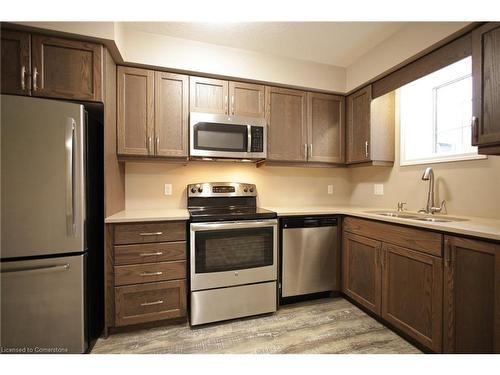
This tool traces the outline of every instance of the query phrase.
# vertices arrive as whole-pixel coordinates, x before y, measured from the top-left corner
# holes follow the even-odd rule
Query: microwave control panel
[[[263,141],[264,136],[263,131],[264,133],[264,128],[260,126],[251,126],[251,152],[263,152],[263,147],[264,139]]]

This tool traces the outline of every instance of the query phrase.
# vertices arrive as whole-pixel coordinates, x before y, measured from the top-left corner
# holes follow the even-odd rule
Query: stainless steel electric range
[[[190,294],[191,307],[190,324],[196,325],[277,311],[277,254],[278,230],[277,213],[259,208],[256,203],[257,192],[254,184],[224,182],[222,183],[202,183],[188,185],[188,209],[190,213]]]

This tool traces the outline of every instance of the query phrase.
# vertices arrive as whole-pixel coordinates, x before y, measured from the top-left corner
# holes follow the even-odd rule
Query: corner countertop
[[[117,223],[144,222],[165,221],[188,220],[190,216],[187,209],[149,209],[147,210],[124,210],[106,218],[104,222],[108,224]]]
[[[448,216],[452,218],[463,219],[463,221],[439,222],[429,222],[378,215],[374,212],[391,211],[396,211],[393,209],[389,209],[369,207],[341,206],[302,206],[298,207],[290,206],[282,206],[278,207],[266,206],[263,208],[277,212],[280,217],[300,215],[318,215],[327,214],[346,215],[405,225],[455,234],[459,234],[500,241],[500,219],[463,216],[453,215],[435,215],[444,218]],[[414,212],[406,211],[404,213],[414,214]]]
[[[343,206],[265,206],[262,208],[277,212],[278,216],[282,217],[300,215],[321,215],[325,214],[338,215],[346,215],[405,225],[426,229],[439,231],[447,233],[471,236],[498,241],[500,241],[500,219],[492,218],[486,218],[452,215],[448,215],[453,218],[464,219],[463,221],[439,222],[429,222],[378,215],[374,211],[394,211],[394,209],[388,209],[369,207]],[[185,220],[189,220],[189,213],[187,209],[149,209],[147,210],[124,210],[106,218],[104,222],[109,224],[116,223],[147,222]],[[442,215],[445,219],[447,215]],[[408,210],[407,213],[413,213]]]

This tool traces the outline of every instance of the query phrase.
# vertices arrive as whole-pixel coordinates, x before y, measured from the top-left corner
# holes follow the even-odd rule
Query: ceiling
[[[198,23],[176,22],[126,22],[124,27],[139,31],[170,36],[235,48],[249,50],[289,58],[310,61],[342,67],[347,67],[360,58],[363,54],[383,41],[402,28],[404,22],[263,22],[241,23]]]

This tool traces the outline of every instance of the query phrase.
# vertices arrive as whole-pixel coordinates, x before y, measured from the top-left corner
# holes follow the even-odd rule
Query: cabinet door
[[[473,114],[475,118],[472,125],[472,144],[482,146],[500,145],[500,23],[488,23],[472,32],[472,43],[473,49],[472,54],[473,94],[474,98],[473,103]]]
[[[29,95],[31,90],[31,57],[30,44],[31,38],[29,33],[6,30],[2,30],[1,35],[1,92],[5,94],[14,94]]]
[[[190,76],[190,111],[197,112],[202,112],[218,114],[228,114],[228,81],[199,77]]]
[[[474,240],[445,236],[445,271],[444,294],[444,353],[500,353],[500,245]]]
[[[92,43],[69,40],[45,36],[33,35],[32,40],[33,75],[32,84],[32,94],[36,96],[62,98],[79,100],[102,101],[102,46]]]
[[[442,348],[441,332],[442,328],[442,274],[443,270],[442,259],[401,247],[384,243],[382,265],[383,272],[382,283],[382,317],[387,321],[403,331],[424,345],[436,352],[441,352]]]
[[[154,155],[153,143],[154,129],[154,71],[128,67],[119,66],[117,70],[117,151],[119,155]]]
[[[308,136],[309,150],[308,161],[334,163],[344,163],[344,97],[317,93],[308,93]]]
[[[380,255],[382,243],[381,242],[347,232],[344,232],[343,241],[342,254],[343,262],[343,284],[342,289],[344,293],[359,303],[375,313],[380,314],[381,304],[381,278]]]
[[[370,161],[370,125],[371,91],[371,86],[368,86],[347,97],[347,163],[356,163]]]
[[[230,81],[229,84],[230,108],[230,114],[238,116],[254,117],[265,118],[265,86],[239,82]]]
[[[274,87],[266,87],[268,138],[268,160],[302,162],[307,160],[306,105],[307,105],[306,92]]]
[[[155,156],[184,157],[188,157],[188,76],[161,72],[156,71],[155,76]]]

